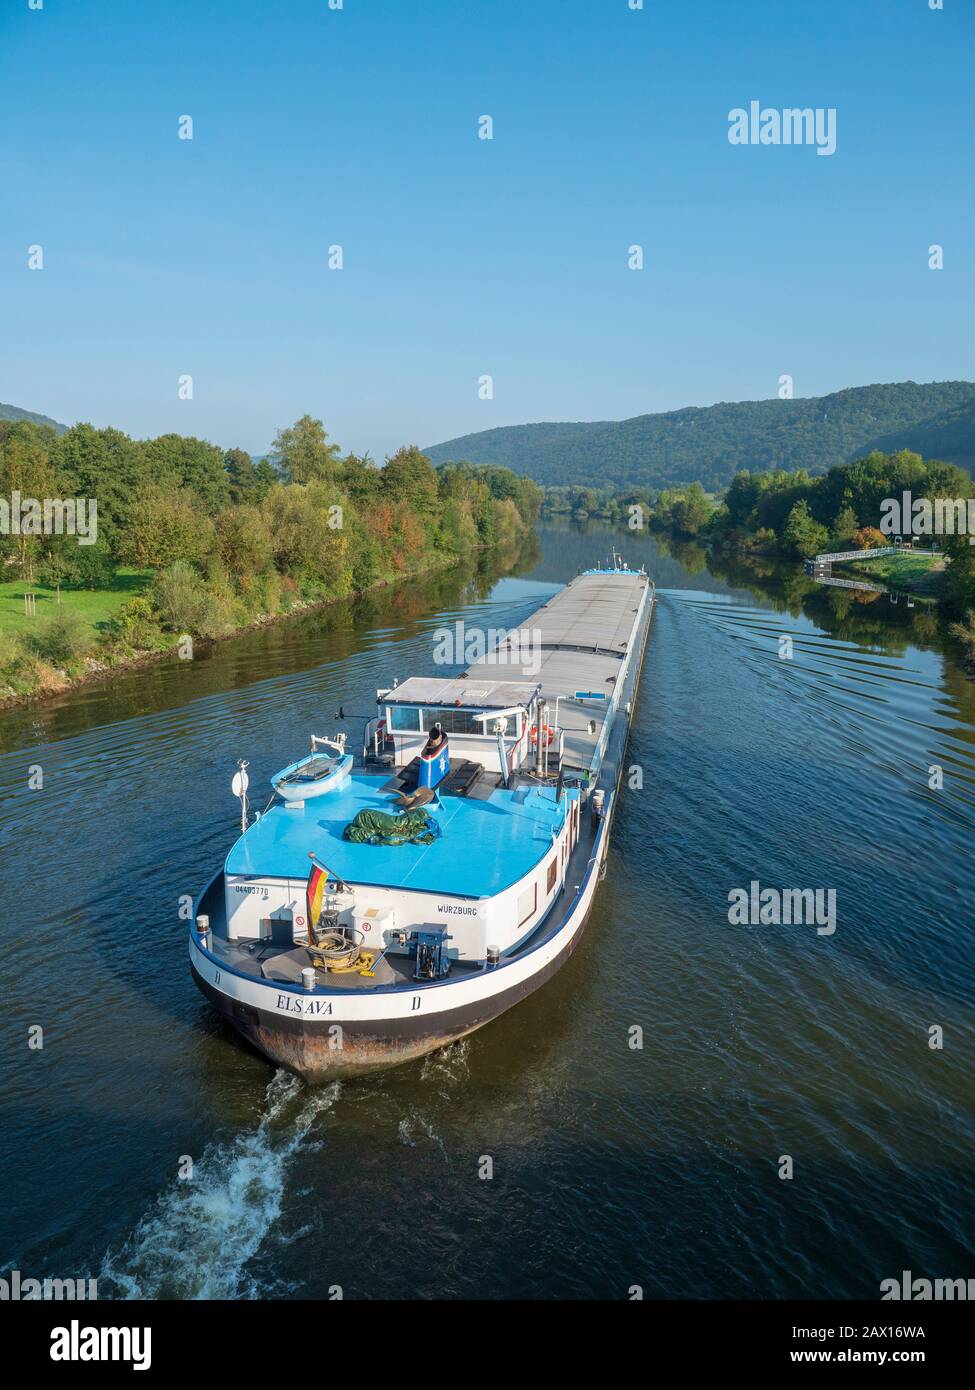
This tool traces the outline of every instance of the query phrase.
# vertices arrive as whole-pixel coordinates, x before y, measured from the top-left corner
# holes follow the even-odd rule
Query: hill
[[[19,408],[15,406],[0,403],[0,419],[19,421],[25,420],[38,425],[49,426],[59,433],[64,433],[68,427],[49,417]]]
[[[738,470],[805,469],[815,475],[877,449],[888,451],[906,448],[972,469],[975,464],[975,383],[960,381],[919,384],[910,381],[845,389],[824,397],[727,403],[594,423],[543,423],[509,426],[470,434],[423,450],[434,464],[459,461],[506,466],[545,485],[565,484],[670,487],[698,480],[710,491],[724,489]]]

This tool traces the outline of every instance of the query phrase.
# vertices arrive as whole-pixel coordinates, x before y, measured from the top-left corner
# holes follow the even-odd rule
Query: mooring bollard
[[[205,914],[199,914],[196,919],[196,926],[198,934],[205,949],[209,949],[210,945],[210,936],[209,917]]]
[[[302,969],[302,982],[303,988],[307,991],[313,991],[316,986],[316,972],[314,968],[309,967]]]

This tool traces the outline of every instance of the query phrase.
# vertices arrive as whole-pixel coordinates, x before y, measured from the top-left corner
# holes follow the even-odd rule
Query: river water
[[[42,707],[0,715],[0,851],[4,883],[2,1143],[6,1193],[0,1216],[0,1273],[99,1278],[100,1296],[390,1298],[630,1297],[767,1297],[876,1298],[883,1278],[975,1276],[975,1181],[973,1177],[975,694],[927,609],[741,568],[714,574],[694,547],[671,553],[649,538],[546,527],[512,574],[452,573],[240,637],[185,662],[169,661]],[[228,786],[238,758],[249,758],[255,806],[265,804],[268,775],[331,727],[334,708],[370,713],[377,685],[433,670],[434,629],[448,623],[513,626],[581,567],[605,556],[614,540],[656,578],[660,593],[627,758],[644,779],[621,796],[608,865],[582,945],[554,982],[493,1024],[441,1054],[369,1079],[309,1088],[271,1067],[216,1019],[190,980],[179,897],[196,892],[224,856],[240,819]],[[729,891],[750,885],[835,889],[836,927],[730,924]]]

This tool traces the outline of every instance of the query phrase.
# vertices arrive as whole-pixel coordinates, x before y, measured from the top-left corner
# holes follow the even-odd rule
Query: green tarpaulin
[[[392,814],[375,810],[364,809],[344,828],[343,837],[352,842],[378,845],[419,844],[430,844],[441,834],[440,828],[436,821],[423,810],[407,811],[401,814]]]

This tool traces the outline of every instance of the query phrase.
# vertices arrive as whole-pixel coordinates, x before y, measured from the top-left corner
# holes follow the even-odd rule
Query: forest
[[[138,653],[165,650],[183,637],[213,639],[260,620],[452,563],[469,551],[518,540],[530,530],[540,508],[541,488],[503,468],[459,464],[435,468],[415,445],[403,446],[379,466],[369,457],[346,453],[328,437],[322,421],[305,416],[279,432],[269,455],[256,463],[248,452],[173,433],[139,441],[116,429],[77,424],[62,431],[27,420],[0,420],[0,512],[9,518],[0,535],[0,699],[59,684],[58,672],[75,676],[87,665],[114,665]],[[37,527],[9,525],[14,499],[91,499],[98,505],[95,543],[81,544],[77,535],[36,533]]]
[[[541,510],[544,516],[568,516],[575,520],[600,519],[622,526],[647,527],[682,538],[699,540],[718,548],[778,556],[799,561],[828,550],[862,549],[891,544],[891,537],[880,530],[883,501],[910,492],[914,498],[969,498],[975,494],[969,472],[954,464],[925,459],[909,449],[887,453],[877,450],[847,464],[835,466],[819,477],[804,470],[738,471],[722,494],[708,493],[699,481],[680,487],[660,489],[619,489],[564,486],[546,489]],[[964,535],[933,537],[949,561],[941,595],[959,613],[975,607],[975,549]]]
[[[506,466],[548,487],[571,485],[593,488],[667,488],[699,481],[707,492],[727,488],[736,472],[799,471],[817,475],[876,451],[891,453],[905,449],[970,467],[975,465],[975,384],[964,381],[917,383],[909,381],[850,388],[825,396],[724,403],[637,416],[621,421],[542,423],[508,426],[468,435],[425,450],[434,463],[460,458]]]

